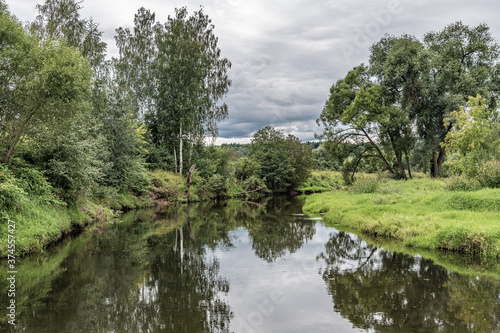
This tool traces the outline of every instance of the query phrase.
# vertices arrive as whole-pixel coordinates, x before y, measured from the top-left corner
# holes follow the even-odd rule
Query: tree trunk
[[[398,149],[396,149],[393,137],[391,133],[389,131],[388,133],[391,143],[391,145],[395,154],[397,161],[398,166],[400,175],[400,177],[406,180],[407,179],[406,176],[405,167],[402,161],[402,152]]]
[[[414,178],[412,176],[410,163],[409,158],[407,150],[405,153],[406,161],[409,177],[410,179]]]
[[[190,132],[189,139],[189,144],[190,148],[189,150],[188,165],[191,165],[192,156],[193,144],[192,134]]]
[[[445,152],[441,149],[439,153],[435,150],[433,150],[432,160],[431,161],[431,176],[434,178],[439,178],[444,160]]]
[[[179,134],[180,140],[180,145],[179,150],[180,148],[179,157],[179,175],[182,176],[183,166],[183,155],[182,148],[183,150],[182,127],[182,120],[181,118]]]
[[[446,152],[444,148],[439,148],[439,155],[437,150],[433,147],[433,151],[431,163],[431,177],[438,178],[440,178],[440,176]],[[442,143],[444,141],[444,137],[451,129],[453,125],[451,122],[447,127],[445,131],[443,136],[440,139]],[[432,142],[435,148],[435,144],[434,138],[432,138]]]
[[[189,170],[188,177],[186,182],[186,186],[188,194],[188,202],[190,199],[190,189],[192,174],[194,171],[196,167],[196,164],[193,164]]]
[[[174,146],[174,161],[175,169],[175,173],[177,173],[177,159],[176,150]]]
[[[442,167],[444,161],[445,153],[444,149],[441,149],[439,152],[439,154],[437,160],[437,177],[435,178],[439,178],[441,173]]]
[[[397,161],[401,177],[406,180],[407,179],[406,174],[405,167],[402,160],[402,153],[400,152],[396,153],[395,154]]]
[[[22,123],[20,128],[15,136],[13,141],[5,157],[4,163],[8,163],[10,159],[11,158],[15,147],[19,141],[26,125],[33,116],[34,116],[38,109],[37,105],[28,116]]]

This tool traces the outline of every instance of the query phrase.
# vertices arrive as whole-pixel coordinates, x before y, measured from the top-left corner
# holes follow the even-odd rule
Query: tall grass
[[[309,196],[303,210],[311,214],[326,213],[324,218],[327,223],[355,229],[368,234],[399,240],[407,246],[430,249],[442,249],[483,256],[500,256],[500,189],[484,189],[474,192],[446,191],[444,181],[431,179],[418,179],[407,181],[385,180],[380,181],[377,189],[364,184],[361,191],[337,191]]]

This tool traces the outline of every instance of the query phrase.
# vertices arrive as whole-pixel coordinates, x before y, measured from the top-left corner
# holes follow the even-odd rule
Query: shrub
[[[12,208],[20,206],[21,201],[26,200],[26,193],[24,189],[18,185],[18,181],[7,167],[6,165],[0,163],[0,208],[5,209]]]
[[[229,179],[219,174],[214,174],[203,182],[202,186],[197,186],[196,194],[198,197],[205,198],[205,197],[210,198],[214,198],[223,197],[227,196],[227,193],[229,189]]]
[[[477,179],[478,178],[469,178],[462,174],[462,175],[458,176],[454,176],[448,179],[446,183],[446,189],[452,191],[475,191],[480,189],[481,185]]]
[[[482,186],[486,187],[495,188],[500,187],[500,161],[496,160],[492,160],[486,162],[478,168],[478,175],[476,176],[477,180]]]

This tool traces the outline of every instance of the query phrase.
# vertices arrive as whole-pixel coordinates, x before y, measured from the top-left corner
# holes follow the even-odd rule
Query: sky
[[[216,143],[249,143],[255,131],[268,125],[294,135],[303,141],[314,140],[314,134],[323,131],[316,123],[329,95],[329,89],[336,81],[344,77],[350,69],[363,63],[368,63],[370,45],[378,41],[386,34],[394,35],[411,34],[421,39],[426,32],[441,30],[449,24],[460,20],[471,27],[486,22],[495,38],[500,38],[500,2],[492,0],[463,1],[459,0],[298,0],[138,0],[83,0],[82,18],[91,18],[98,23],[108,47],[108,58],[119,56],[114,39],[116,27],[132,28],[134,15],[141,6],[156,13],[156,19],[161,22],[174,15],[175,8],[186,7],[191,14],[202,6],[212,21],[222,54],[233,63],[229,73],[232,85],[225,99],[229,109],[228,118],[219,123],[219,136]],[[34,6],[42,0],[6,0],[10,10],[21,21],[33,21],[37,14]]]

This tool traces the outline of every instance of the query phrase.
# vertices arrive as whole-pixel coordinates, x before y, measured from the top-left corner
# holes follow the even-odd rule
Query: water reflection
[[[311,223],[298,223],[294,216],[301,213],[301,205],[297,198],[291,198],[287,200],[285,197],[280,197],[267,203],[267,214],[249,224],[245,224],[248,231],[252,242],[252,246],[257,256],[268,262],[272,262],[279,258],[296,251],[301,248],[304,243],[312,239],[316,232],[315,224]]]
[[[334,303],[334,309],[352,322],[357,327],[382,332],[490,332],[499,329],[499,281],[489,278],[475,278],[463,275],[453,274],[429,260],[420,257],[388,252],[369,245],[354,235],[341,232],[333,234],[325,246],[325,251],[318,256],[327,265],[321,273]]]
[[[351,234],[337,231],[300,215],[302,203],[296,198],[274,198],[255,203],[233,201],[168,208],[160,211],[136,211],[123,216],[121,220],[111,225],[97,227],[53,249],[47,254],[19,260],[16,300],[17,327],[11,331],[4,315],[0,320],[0,332],[214,332],[308,332],[312,331],[357,332],[491,332],[500,329],[500,280],[492,273],[490,277],[453,273],[423,257],[400,254],[370,245]],[[6,267],[4,262],[0,268],[0,289],[7,290]],[[0,304],[7,304],[7,293],[0,293]],[[486,266],[493,272],[498,265],[490,260]]]

